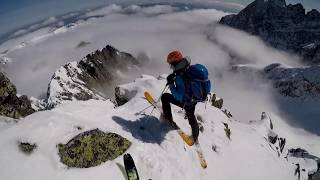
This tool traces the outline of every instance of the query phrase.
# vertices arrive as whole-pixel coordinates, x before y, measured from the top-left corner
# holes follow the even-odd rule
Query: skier
[[[167,61],[170,65],[173,70],[172,74],[168,75],[167,80],[167,84],[169,86],[171,93],[164,93],[161,97],[163,112],[162,116],[173,128],[178,129],[177,124],[173,120],[170,103],[185,109],[186,115],[192,130],[192,137],[194,142],[198,142],[199,131],[199,127],[196,118],[194,114],[196,105],[199,101],[195,101],[190,97],[193,97],[192,92],[190,92],[188,82],[190,82],[190,78],[185,78],[188,77],[186,72],[191,73],[188,69],[192,69],[190,65],[190,61],[185,57],[184,57],[180,51],[173,51],[167,55]],[[205,99],[208,92],[209,93],[211,85],[209,79],[202,82],[208,82],[206,86],[207,90],[199,90],[204,92]],[[204,68],[206,73],[208,73],[204,66],[200,65],[202,72]],[[193,65],[194,67],[198,67],[197,65]]]

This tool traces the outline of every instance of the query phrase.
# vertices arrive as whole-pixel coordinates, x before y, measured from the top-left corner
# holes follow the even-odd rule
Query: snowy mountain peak
[[[49,107],[53,107],[58,104],[60,104],[64,101],[80,100],[99,99],[103,99],[103,97],[89,88],[85,82],[81,80],[81,76],[83,71],[79,68],[77,62],[70,62],[59,68],[54,74],[49,85],[47,94],[48,94],[47,102]]]
[[[110,91],[110,84],[117,79],[117,71],[127,71],[128,68],[136,69],[140,63],[129,53],[121,52],[115,48],[109,45],[101,50],[98,50],[93,53],[89,54],[79,62],[70,62],[59,68],[54,74],[49,85],[47,93],[47,98],[48,108],[51,108],[65,101],[97,99],[108,99],[111,94],[106,91]]]

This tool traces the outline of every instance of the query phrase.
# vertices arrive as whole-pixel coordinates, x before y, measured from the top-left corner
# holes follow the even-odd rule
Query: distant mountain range
[[[307,98],[320,98],[320,66],[311,66],[299,67],[295,68],[293,67],[289,67],[276,63],[275,64],[271,64],[263,68],[250,65],[234,65],[231,69],[235,72],[247,73],[248,75],[255,76],[259,76],[264,79],[268,80],[272,82],[273,86],[281,95],[285,97],[306,99]]]
[[[256,0],[237,14],[228,15],[222,18],[219,23],[225,25],[250,33],[250,34],[258,36],[272,46],[278,49],[287,51],[301,56],[304,62],[311,64],[320,64],[320,12],[314,9],[306,13],[304,7],[300,4],[291,5],[291,4],[287,5],[285,0]]]

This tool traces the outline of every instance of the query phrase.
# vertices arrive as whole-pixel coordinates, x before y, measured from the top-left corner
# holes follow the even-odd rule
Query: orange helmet
[[[183,56],[181,52],[176,50],[177,51],[173,51],[168,54],[167,58],[167,62],[170,64],[171,64],[181,61],[183,58]]]

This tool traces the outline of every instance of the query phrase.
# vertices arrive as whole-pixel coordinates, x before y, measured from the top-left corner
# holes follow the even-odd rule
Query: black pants
[[[172,95],[168,93],[164,93],[161,97],[163,111],[164,115],[167,120],[173,120],[171,111],[171,107],[170,103],[185,109],[188,120],[192,130],[192,135],[194,140],[197,141],[199,134],[199,127],[196,118],[194,114],[195,108],[196,105],[185,107],[184,108],[184,104],[176,100]]]

